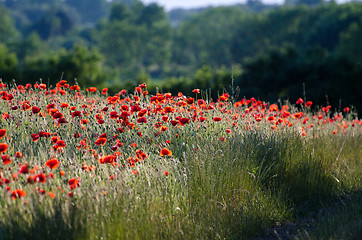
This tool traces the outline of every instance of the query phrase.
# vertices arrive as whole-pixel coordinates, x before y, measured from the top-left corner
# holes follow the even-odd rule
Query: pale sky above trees
[[[179,7],[186,8],[191,8],[208,6],[229,5],[241,3],[245,3],[247,1],[245,0],[141,0],[145,3],[150,3],[154,2],[159,4],[166,8],[168,10]],[[280,4],[284,3],[284,0],[262,0],[263,3],[272,4],[276,4],[274,3]],[[345,2],[349,0],[347,0],[337,0],[337,2]]]
[[[163,6],[168,10],[173,8],[180,7],[187,8],[200,7],[212,5],[214,6],[221,5],[228,5],[240,3],[244,3],[247,1],[245,0],[143,0],[144,3],[148,3],[155,2]],[[283,0],[263,0],[264,3],[282,3],[285,1]]]

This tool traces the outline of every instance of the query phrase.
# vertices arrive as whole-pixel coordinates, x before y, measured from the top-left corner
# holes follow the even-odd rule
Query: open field
[[[254,99],[235,100],[227,92],[210,102],[206,94],[195,89],[194,96],[188,97],[180,93],[176,96],[167,93],[154,95],[148,94],[146,85],[142,84],[132,93],[121,92],[109,97],[106,89],[100,90],[90,87],[82,92],[77,85],[70,86],[63,79],[54,89],[44,84],[10,86],[0,83],[0,155],[0,239],[266,239],[277,238],[273,231],[281,232],[282,238],[311,239],[357,239],[362,231],[362,134],[362,123],[348,107],[335,111],[333,106],[316,107],[306,99],[300,99],[295,103],[270,104]]]

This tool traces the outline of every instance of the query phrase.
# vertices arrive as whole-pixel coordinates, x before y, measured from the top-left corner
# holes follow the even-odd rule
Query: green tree
[[[32,30],[38,33],[39,35],[42,39],[46,39],[59,35],[64,35],[68,33],[73,28],[75,23],[71,16],[70,17],[65,9],[59,9],[61,8],[57,9],[52,9],[50,10],[40,19],[32,26]]]
[[[100,20],[101,18],[106,16],[108,11],[108,2],[105,0],[65,0],[65,3],[75,9],[81,17],[83,23],[88,23],[93,24]]]
[[[81,86],[95,86],[103,84],[107,80],[107,76],[101,68],[103,58],[98,51],[93,50],[89,51],[86,47],[76,46],[74,48],[68,51],[63,50],[57,53],[49,55],[46,57],[43,56],[27,58],[25,63],[25,67],[22,78],[32,82],[38,81],[41,77],[44,82],[55,85],[56,82],[59,81],[61,76],[70,82],[74,82],[75,78]]]
[[[18,76],[17,68],[18,62],[17,58],[15,53],[13,53],[9,52],[7,48],[4,44],[0,43],[0,79],[4,80],[5,81],[11,81],[12,79],[16,79]]]
[[[340,34],[339,44],[336,50],[337,54],[346,56],[360,64],[362,64],[362,46],[361,42],[362,36],[362,17],[359,22],[355,22],[351,23],[347,30],[344,32]]]
[[[13,21],[8,12],[5,8],[0,5],[0,42],[2,43],[6,43],[10,41],[19,36],[19,34],[16,29],[14,25]]]
[[[247,15],[241,8],[233,7],[220,7],[218,8],[211,8],[180,23],[176,30],[172,48],[173,52],[173,62],[183,65],[193,66],[197,68],[201,67],[204,63],[212,66],[229,65],[229,66],[233,63],[232,54],[230,46],[234,35],[235,30],[240,25]]]

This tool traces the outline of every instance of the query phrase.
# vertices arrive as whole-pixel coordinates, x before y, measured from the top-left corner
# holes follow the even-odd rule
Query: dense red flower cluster
[[[127,95],[127,91],[122,90],[112,96],[109,90],[105,88],[99,91],[94,87],[87,88],[85,93],[76,85],[71,86],[63,79],[53,89],[49,89],[46,84],[22,85],[12,89],[0,82],[0,97],[5,103],[1,109],[2,124],[0,131],[0,185],[12,199],[23,199],[32,193],[48,196],[52,199],[61,195],[73,197],[86,185],[84,178],[96,179],[101,169],[110,174],[106,177],[107,181],[116,181],[120,172],[126,172],[136,177],[142,174],[142,163],[161,160],[168,161],[179,157],[178,146],[185,144],[185,135],[200,136],[200,132],[216,129],[214,138],[222,144],[232,138],[235,132],[257,130],[279,131],[291,128],[299,133],[301,138],[318,137],[318,130],[328,131],[331,136],[345,135],[350,131],[361,131],[362,121],[352,118],[351,108],[345,107],[341,113],[332,114],[332,106],[325,106],[315,113],[311,110],[313,102],[300,98],[295,101],[296,105],[269,104],[253,98],[231,103],[229,94],[223,92],[214,103],[197,97],[201,89],[193,89],[196,98],[188,97],[179,92],[175,97],[171,93],[149,95],[145,83],[136,87],[133,95]],[[169,171],[162,170],[160,176],[172,176]],[[64,185],[54,187],[55,183]],[[53,189],[58,189],[56,193]]]

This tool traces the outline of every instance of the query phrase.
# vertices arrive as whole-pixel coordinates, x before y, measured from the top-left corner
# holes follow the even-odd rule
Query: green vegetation
[[[288,1],[283,5],[265,5],[258,1],[253,1],[229,7],[215,7],[189,10],[177,9],[167,12],[156,4],[145,5],[140,0],[84,0],[80,1],[42,0],[2,0],[0,4],[0,67],[0,78],[7,82],[24,80],[34,83],[40,79],[53,85],[62,77],[74,83],[75,78],[81,86],[107,87],[114,93],[121,88],[131,89],[141,81],[147,82],[152,92],[156,93],[156,87],[165,91],[176,92],[181,90],[188,95],[195,88],[213,89],[213,98],[217,98],[217,92],[230,89],[231,85],[240,89],[240,97],[259,97],[266,100],[273,101],[288,99],[295,102],[295,97],[305,95],[318,104],[332,104],[336,109],[340,105],[353,105],[358,109],[362,108],[361,62],[362,54],[360,41],[362,32],[362,4],[358,2],[340,4],[315,0]]]
[[[109,96],[104,89],[101,94],[94,89],[88,88],[87,92],[80,91],[63,81],[54,89],[43,84],[6,87],[2,84],[0,106],[1,114],[0,141],[0,239],[218,239],[243,239],[265,235],[266,229],[292,222],[298,227],[291,236],[303,239],[309,236],[317,239],[334,238],[354,239],[361,231],[361,204],[362,148],[361,121],[356,118],[356,114],[345,109],[344,113],[331,113],[328,107],[316,112],[310,111],[310,105],[270,104],[253,99],[236,102],[228,100],[228,94],[221,95],[217,102],[167,94],[148,95],[144,85],[136,89],[135,94]],[[19,195],[15,191],[23,191],[27,194]],[[53,168],[49,161],[59,164]]]

